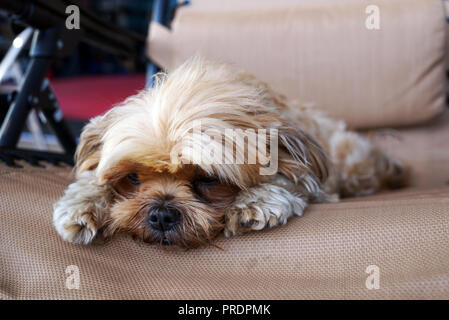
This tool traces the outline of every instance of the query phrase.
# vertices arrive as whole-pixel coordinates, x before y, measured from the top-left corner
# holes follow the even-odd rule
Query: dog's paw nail
[[[250,219],[246,221],[241,221],[239,222],[239,226],[242,228],[249,228],[254,225],[254,223],[257,221],[254,219]]]
[[[226,229],[225,228],[224,233],[225,237],[229,237],[228,238],[232,236],[233,236],[233,234],[230,230]]]

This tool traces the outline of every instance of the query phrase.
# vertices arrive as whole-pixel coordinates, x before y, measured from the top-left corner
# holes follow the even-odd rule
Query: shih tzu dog
[[[370,141],[358,134],[347,130],[343,122],[330,119],[314,108],[298,105],[273,91],[265,84],[249,74],[195,56],[170,74],[159,73],[154,87],[129,98],[103,115],[94,118],[84,128],[76,154],[76,181],[69,186],[54,208],[54,226],[64,240],[75,243],[88,244],[98,237],[108,237],[119,232],[130,234],[146,242],[190,248],[213,243],[214,239],[222,230],[227,237],[284,224],[293,215],[301,216],[309,203],[337,201],[340,196],[357,196],[371,194],[384,187],[400,187],[406,182],[407,173],[402,164],[376,149]]]

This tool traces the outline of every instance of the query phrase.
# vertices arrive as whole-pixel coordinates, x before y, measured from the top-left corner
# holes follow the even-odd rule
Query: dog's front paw
[[[261,185],[241,195],[229,209],[225,215],[225,223],[224,234],[228,237],[241,234],[253,230],[260,230],[266,227],[272,227],[285,224],[289,217],[295,214],[301,216],[308,203],[300,196],[291,193],[279,186],[271,185]]]
[[[226,237],[243,234],[252,230],[261,230],[267,227],[272,227],[285,224],[288,218],[292,214],[287,210],[291,208],[286,208],[279,206],[274,206],[270,207],[261,205],[255,203],[248,206],[244,205],[236,206],[229,210],[225,217],[226,221],[224,232]]]
[[[228,237],[235,235],[239,235],[252,230],[259,230],[264,228],[266,224],[265,215],[259,211],[249,207],[243,206],[236,206],[230,209],[229,209],[225,217],[226,222],[224,232],[225,236]]]
[[[53,222],[56,229],[59,234],[64,240],[72,243],[85,244],[89,244],[95,239],[98,230],[94,221],[92,213],[87,210],[83,210],[83,208],[68,208],[61,205],[56,205],[53,218]]]

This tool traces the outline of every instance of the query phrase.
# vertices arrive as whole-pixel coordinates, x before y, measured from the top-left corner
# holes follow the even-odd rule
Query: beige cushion
[[[294,218],[285,226],[229,239],[219,238],[217,244],[222,250],[213,247],[188,251],[166,250],[134,241],[126,237],[117,237],[102,245],[79,246],[63,242],[52,227],[52,204],[60,196],[71,179],[69,170],[54,167],[13,169],[0,163],[0,299],[251,299],[321,299],[326,298],[349,299],[449,298],[449,248],[448,244],[449,224],[449,187],[429,189],[411,189],[356,199],[348,199],[341,203],[312,205],[303,216]],[[380,289],[368,290],[365,285],[368,276],[366,268],[375,264],[380,270]],[[65,283],[74,270],[68,266],[77,266],[80,280],[78,289],[68,289]]]
[[[440,116],[424,126],[404,128],[400,130],[377,130],[367,133],[371,140],[383,150],[391,155],[396,159],[400,159],[412,168],[412,177],[411,182],[412,186],[422,188],[430,188],[440,186],[449,185],[449,108]]]
[[[311,103],[328,111],[331,115],[345,120],[353,127],[361,128],[415,124],[432,118],[444,108],[446,59],[445,50],[447,30],[442,0],[377,0],[368,2],[357,0],[258,0],[248,1],[194,0],[192,4],[178,9],[170,31],[155,23],[151,23],[148,44],[148,55],[165,69],[172,70],[193,54],[200,53],[210,58],[232,63],[251,72],[291,98]],[[368,15],[365,10],[368,5],[377,5],[380,10],[380,30],[369,30],[364,26]]]

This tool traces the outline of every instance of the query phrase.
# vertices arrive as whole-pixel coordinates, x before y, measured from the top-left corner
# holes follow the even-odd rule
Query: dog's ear
[[[91,119],[89,123],[84,127],[80,137],[80,141],[77,148],[75,156],[76,168],[77,174],[90,170],[94,170],[98,165],[100,159],[101,149],[102,144],[101,139],[105,132],[107,128],[107,122],[106,116],[99,116]]]
[[[322,149],[315,140],[299,128],[290,125],[279,128],[279,146],[280,150],[279,155],[279,171],[295,180],[297,175],[298,168],[312,174],[316,177],[318,181],[323,182],[328,178],[328,160],[326,155]]]

